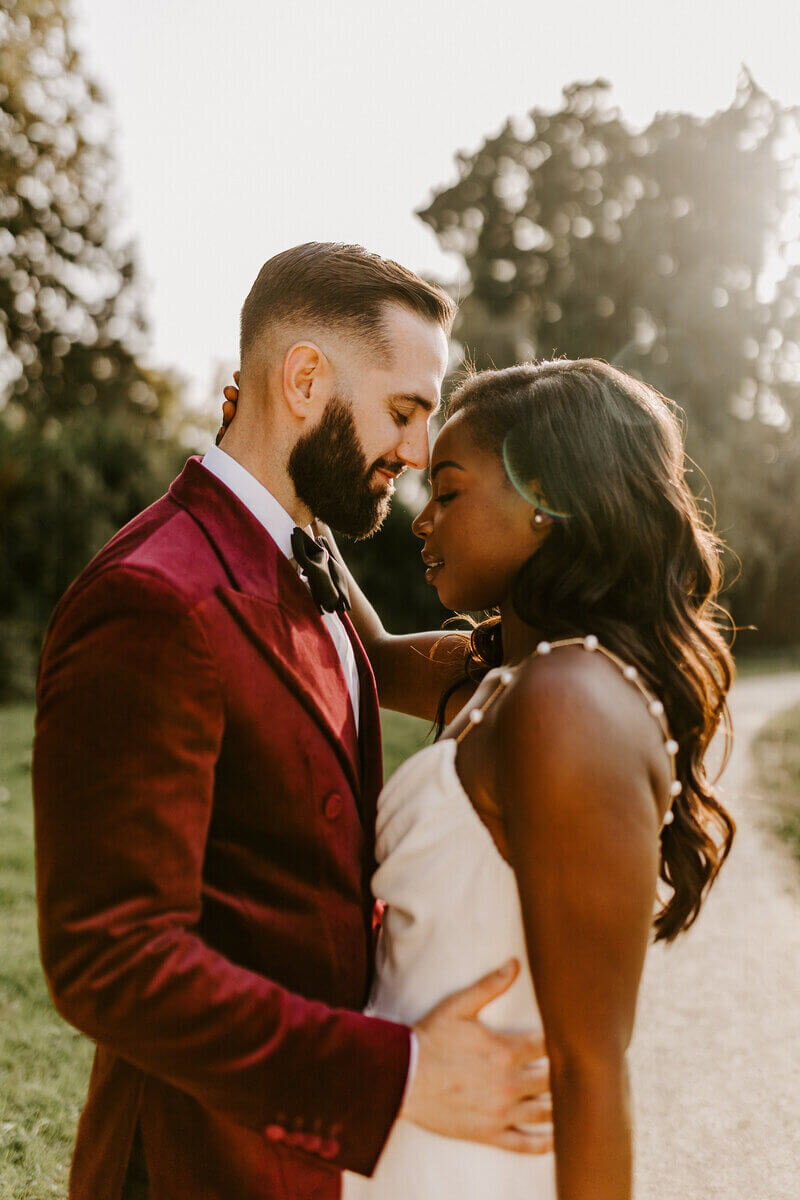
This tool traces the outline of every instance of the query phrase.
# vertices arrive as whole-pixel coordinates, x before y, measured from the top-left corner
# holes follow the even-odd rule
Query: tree
[[[721,529],[743,562],[741,578],[729,596],[737,620],[759,625],[764,641],[800,638],[800,605],[783,590],[786,577],[800,578],[800,445],[797,432],[800,403],[800,227],[796,206],[800,158],[798,111],[781,108],[744,71],[731,107],[705,120],[683,113],[659,114],[643,133],[630,129],[609,102],[609,85],[603,81],[566,87],[563,107],[555,113],[534,108],[524,120],[513,119],[474,153],[457,155],[458,182],[437,192],[420,215],[434,230],[445,248],[462,254],[470,279],[454,333],[478,366],[502,366],[533,357],[602,357],[646,379],[682,405],[688,417],[688,450],[714,483]]]
[[[0,439],[0,689],[12,690],[28,679],[43,627],[55,601],[91,556],[112,533],[161,492],[181,461],[179,388],[173,377],[143,368],[138,360],[147,339],[133,247],[118,238],[114,167],[109,145],[108,114],[100,91],[86,75],[69,37],[70,5],[49,0],[0,0]]]

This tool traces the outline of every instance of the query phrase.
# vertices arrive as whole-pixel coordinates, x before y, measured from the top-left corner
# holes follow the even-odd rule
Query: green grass
[[[16,705],[0,709],[0,1200],[38,1200],[66,1195],[68,1170],[77,1119],[84,1099],[92,1052],[91,1044],[63,1022],[52,1008],[39,962],[36,924],[30,777],[30,749],[33,713],[30,706]]]
[[[52,1006],[39,962],[36,922],[30,770],[33,711],[28,704],[0,708],[0,1200],[49,1200],[66,1195],[68,1173],[77,1120],[84,1102],[93,1046],[59,1018]],[[425,743],[430,724],[395,713],[382,713],[385,770],[387,777],[402,761]]]
[[[30,705],[0,707],[0,1200],[39,1200],[66,1195],[66,1184],[76,1123],[85,1095],[92,1054],[91,1044],[63,1022],[52,1008],[39,962],[36,926],[30,774],[30,750],[33,716]],[[778,829],[800,859],[800,706],[771,720],[754,742],[754,752],[763,784],[778,800]],[[431,740],[429,723],[386,711],[382,713],[385,773],[387,778],[404,759]],[[785,655],[775,662],[785,667],[800,665],[800,660]],[[772,667],[772,661],[760,660],[761,669]]]
[[[383,742],[384,774],[387,779],[402,762],[433,739],[432,724],[428,722],[387,710],[382,710],[381,715]]]
[[[770,650],[762,650],[758,652],[736,652],[736,658],[737,675],[744,678],[800,669],[800,646],[790,645]]]
[[[800,862],[800,705],[775,716],[762,729],[754,740],[752,750],[760,786],[775,802],[775,830],[790,847],[796,859]]]

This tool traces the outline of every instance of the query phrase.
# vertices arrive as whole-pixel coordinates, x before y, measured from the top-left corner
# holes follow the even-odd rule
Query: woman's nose
[[[423,539],[428,536],[432,528],[432,522],[428,514],[431,504],[427,504],[416,517],[412,523],[412,530],[415,535]]]

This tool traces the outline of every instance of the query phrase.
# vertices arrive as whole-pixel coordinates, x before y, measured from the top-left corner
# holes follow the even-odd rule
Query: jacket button
[[[326,799],[324,803],[323,809],[325,817],[330,820],[334,820],[341,814],[343,807],[343,798],[337,793],[331,793]]]
[[[323,1140],[319,1150],[320,1156],[326,1159],[331,1159],[337,1156],[341,1148],[338,1140],[333,1138]]]
[[[265,1137],[272,1142],[286,1141],[286,1131],[282,1126],[275,1124],[269,1124],[264,1131]]]
[[[312,1134],[306,1136],[304,1148],[310,1152],[315,1153],[319,1152],[323,1144],[323,1139],[318,1135]]]

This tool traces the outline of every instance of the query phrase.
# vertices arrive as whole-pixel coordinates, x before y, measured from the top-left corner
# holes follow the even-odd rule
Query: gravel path
[[[768,717],[800,701],[800,672],[744,679],[736,684],[731,702],[735,734],[735,749],[722,781],[722,791],[739,827],[734,849],[694,928],[670,947],[652,946],[646,964],[631,1060],[636,1120],[636,1200],[800,1200],[800,871],[780,842],[763,829],[768,803],[750,772],[749,742]]]

